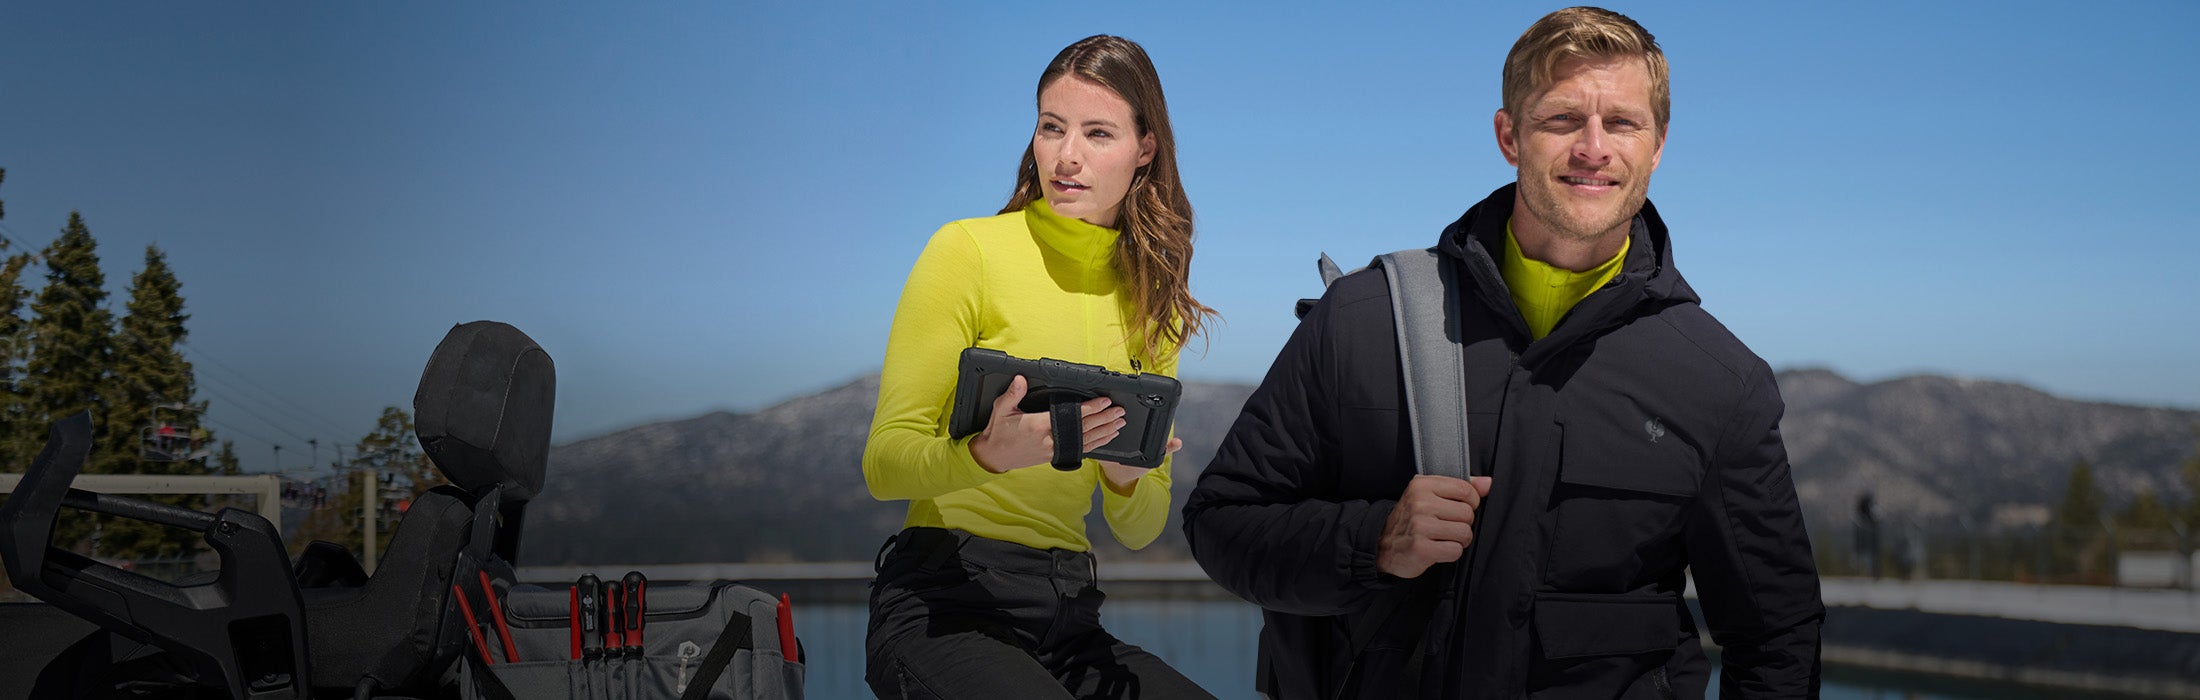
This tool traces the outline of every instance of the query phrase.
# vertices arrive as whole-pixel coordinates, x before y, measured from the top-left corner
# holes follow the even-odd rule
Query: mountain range
[[[2189,498],[2178,471],[2200,445],[2200,411],[2069,400],[2014,383],[1920,375],[1862,384],[1824,369],[1799,369],[1777,375],[1788,409],[1782,424],[1797,490],[1813,533],[1845,531],[1859,494],[1871,493],[1881,521],[1991,529],[2022,528],[2044,523],[2059,503],[2071,470],[2081,459],[2090,464],[2107,504],[2118,509],[2146,490],[2174,502]],[[907,504],[874,501],[863,483],[860,460],[878,390],[876,374],[750,413],[716,412],[684,420],[655,423],[552,447],[547,487],[529,508],[522,559],[529,564],[867,560],[900,524]],[[1176,432],[1186,443],[1174,459],[1171,521],[1161,540],[1134,555],[1108,539],[1095,511],[1089,530],[1103,559],[1188,557],[1177,519],[1184,498],[1253,388],[1246,384],[1187,382],[1177,416]]]

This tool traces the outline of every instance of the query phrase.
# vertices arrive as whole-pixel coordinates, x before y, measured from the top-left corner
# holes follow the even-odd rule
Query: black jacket
[[[1723,697],[1814,697],[1819,679],[1820,588],[1778,428],[1783,406],[1770,368],[1698,305],[1698,298],[1674,268],[1667,229],[1650,204],[1636,217],[1622,273],[1578,304],[1543,340],[1532,342],[1497,267],[1515,186],[1497,190],[1445,230],[1438,247],[1462,274],[1467,398],[1474,472],[1495,477],[1475,527],[1478,538],[1460,563],[1433,568],[1418,581],[1434,590],[1421,686],[1423,697],[1701,697],[1710,670],[1681,594],[1692,571],[1711,636],[1723,647]],[[1413,586],[1376,570],[1377,539],[1414,469],[1388,289],[1380,271],[1362,271],[1337,280],[1300,323],[1190,494],[1183,525],[1197,560],[1222,586],[1266,609],[1258,682],[1271,698],[1332,698],[1348,670],[1348,629],[1373,601]],[[1392,619],[1363,654],[1349,697],[1396,698],[1416,620]]]

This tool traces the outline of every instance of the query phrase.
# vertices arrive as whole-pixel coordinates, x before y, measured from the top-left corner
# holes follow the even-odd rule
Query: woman
[[[986,431],[960,440],[947,437],[959,353],[973,345],[1027,358],[1050,358],[1174,376],[1179,348],[1214,313],[1188,294],[1193,214],[1178,177],[1173,140],[1158,76],[1141,46],[1120,37],[1094,35],[1062,50],[1039,77],[1036,124],[1010,200],[997,216],[951,222],[933,236],[910,273],[891,330],[878,403],[862,466],[872,495],[882,500],[910,500],[906,528],[883,547],[872,593],[866,679],[882,698],[1212,697],[1150,653],[1117,640],[1100,627],[1094,564],[1082,523],[1097,488],[1114,538],[1135,550],[1152,542],[1165,526],[1171,487],[1168,463],[1149,470],[1089,459],[1075,472],[1047,468],[1054,450],[1048,413],[1016,410],[1027,386],[1020,376],[994,404]],[[1103,397],[1082,404],[1084,449],[1103,445],[1121,432],[1123,411]]]

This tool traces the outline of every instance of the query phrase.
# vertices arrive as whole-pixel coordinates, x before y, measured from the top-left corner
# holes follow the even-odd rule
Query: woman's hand
[[[1029,413],[1018,410],[1018,405],[1027,392],[1027,381],[1019,374],[995,401],[987,427],[968,444],[971,455],[982,468],[997,474],[1015,469],[1052,463],[1054,452],[1050,413],[1045,411]],[[1113,406],[1109,398],[1103,396],[1080,403],[1084,443],[1080,451],[1089,451],[1113,440],[1124,426],[1124,409]]]
[[[1138,481],[1150,468],[1135,467],[1104,460],[1096,460],[1103,469],[1103,480],[1109,489],[1125,497],[1133,494]],[[1182,448],[1182,440],[1172,436],[1166,443],[1165,452],[1172,455]]]

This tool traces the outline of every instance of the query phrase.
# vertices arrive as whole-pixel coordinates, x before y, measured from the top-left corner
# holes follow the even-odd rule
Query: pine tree
[[[2080,459],[2075,464],[2066,484],[2065,499],[2057,516],[2058,524],[2067,531],[2087,532],[2100,528],[2101,496],[2095,483],[2090,465],[2086,460]]]
[[[105,399],[100,395],[112,354],[110,343],[114,325],[112,316],[104,307],[106,294],[95,243],[80,214],[73,212],[61,234],[41,253],[47,268],[45,287],[35,296],[29,328],[33,343],[24,384],[35,417],[46,422],[91,409],[95,418],[104,417]],[[105,473],[111,465],[87,465],[86,472]]]
[[[2196,445],[2196,450],[2180,465],[2180,477],[2188,493],[2182,515],[2187,531],[2200,538],[2200,445]],[[2195,426],[2195,433],[2200,435],[2200,426]]]
[[[39,429],[31,413],[28,399],[23,386],[23,364],[29,348],[28,325],[22,316],[23,304],[29,293],[20,284],[20,275],[30,262],[29,255],[17,253],[0,261],[0,471],[20,471],[37,452]],[[0,251],[6,250],[5,242],[0,240]]]
[[[177,347],[187,333],[181,285],[157,246],[147,246],[144,268],[132,278],[129,300],[112,345],[113,357],[103,444],[118,473],[177,475],[208,473],[203,454],[194,460],[194,445],[204,445],[196,418],[205,405],[190,401],[196,395],[191,366]],[[186,530],[135,522],[103,531],[103,551],[111,556],[177,558],[196,552],[203,538]],[[205,496],[178,494],[147,496],[149,500],[200,511],[209,504]]]
[[[235,451],[233,441],[222,439],[220,448],[213,457],[214,473],[223,476],[236,476],[241,474],[241,461]]]
[[[363,520],[364,480],[371,475],[388,475],[389,482],[378,485],[377,524],[377,556],[386,553],[390,534],[394,531],[402,506],[430,488],[447,482],[420,450],[409,413],[396,406],[387,406],[374,429],[357,443],[352,462],[344,473],[343,482],[330,493],[327,507],[313,511],[301,526],[292,546],[296,551],[315,539],[340,544],[358,556],[363,556]]]
[[[60,235],[41,254],[46,266],[46,283],[33,301],[28,329],[32,343],[22,384],[30,419],[38,426],[88,410],[97,422],[107,417],[106,402],[100,391],[106,388],[106,372],[111,356],[112,316],[104,307],[106,292],[94,241],[79,212],[72,212]],[[89,519],[65,516],[56,523],[55,540],[62,543],[82,542],[92,537],[96,528]],[[111,426],[95,424],[95,450],[84,466],[84,473],[112,473],[115,466],[112,451],[100,449]]]
[[[24,304],[30,293],[21,285],[21,275],[33,260],[26,250],[9,253],[10,243],[6,238],[0,240],[0,277],[0,472],[20,472],[27,466],[43,443],[42,427],[32,414],[24,383],[24,364],[30,348],[28,325],[23,316]],[[4,202],[0,202],[0,218],[4,218]],[[0,167],[0,181],[4,181],[5,169]]]

